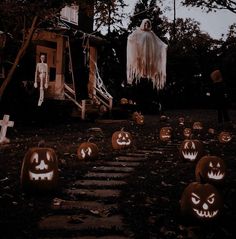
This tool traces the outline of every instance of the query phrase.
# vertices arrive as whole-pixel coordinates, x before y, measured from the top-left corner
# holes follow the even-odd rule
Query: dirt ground
[[[145,115],[145,125],[136,125],[131,119],[111,120],[98,120],[82,121],[76,118],[61,119],[27,120],[9,118],[15,121],[14,128],[8,128],[7,137],[11,140],[9,144],[0,145],[0,222],[1,238],[38,238],[37,222],[43,217],[51,213],[50,205],[53,198],[61,197],[63,188],[72,187],[72,182],[78,179],[87,172],[92,164],[79,161],[76,154],[78,145],[93,136],[92,141],[98,145],[99,151],[99,156],[97,160],[92,162],[93,165],[102,160],[108,159],[119,153],[111,148],[112,133],[123,128],[131,133],[134,139],[133,147],[129,151],[134,153],[138,150],[163,148],[168,146],[159,141],[159,131],[162,126],[171,126],[174,130],[172,141],[177,147],[183,139],[182,129],[179,125],[179,117],[185,117],[185,127],[192,127],[193,122],[202,121],[204,128],[201,132],[195,133],[194,137],[202,140],[205,145],[205,153],[218,156],[225,160],[227,167],[227,176],[226,181],[220,189],[224,199],[223,215],[217,222],[192,226],[182,219],[179,210],[179,201],[184,188],[191,182],[195,181],[194,170],[195,164],[181,161],[178,154],[178,147],[174,148],[158,157],[154,157],[137,168],[134,173],[130,176],[119,200],[119,209],[123,216],[127,226],[132,233],[132,238],[207,238],[211,239],[216,238],[227,239],[236,237],[236,137],[236,128],[231,126],[226,129],[234,136],[230,143],[222,145],[217,139],[217,134],[222,130],[217,128],[216,112],[212,110],[173,110],[163,113],[170,118],[165,121],[160,121],[160,115]],[[26,194],[21,188],[20,181],[20,172],[24,156],[29,148],[37,146],[42,141],[46,147],[50,147],[54,149],[59,160],[59,190],[53,194],[37,195]],[[236,111],[231,110],[230,113],[233,123],[236,123]],[[102,132],[96,134],[88,129],[99,127]],[[211,135],[207,132],[210,127],[216,129],[216,134]]]

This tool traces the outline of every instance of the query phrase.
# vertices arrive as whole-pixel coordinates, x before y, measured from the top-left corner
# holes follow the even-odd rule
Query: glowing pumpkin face
[[[193,129],[196,130],[202,130],[203,128],[203,126],[201,122],[194,122],[193,125]]]
[[[192,136],[192,132],[191,128],[184,128],[183,133],[184,137],[186,138],[190,138]]]
[[[37,191],[38,190],[52,190],[57,187],[58,175],[58,163],[56,155],[53,149],[49,148],[30,148],[24,158],[21,170],[21,183],[23,188],[27,190]]]
[[[120,103],[121,105],[128,104],[128,99],[124,98],[121,98]]]
[[[198,140],[193,140],[187,139],[183,141],[180,147],[180,155],[183,159],[187,161],[194,162],[198,160],[202,157],[203,153],[203,144],[202,142]]]
[[[218,138],[220,143],[227,143],[231,141],[232,139],[232,137],[230,133],[226,131],[222,131],[219,135]]]
[[[92,159],[96,159],[98,156],[98,150],[99,152],[97,145],[94,143],[89,142],[85,142],[81,144],[80,144],[77,150],[77,154],[79,159],[84,160],[88,159],[88,160]]]
[[[112,145],[113,149],[120,149],[129,148],[132,144],[132,138],[130,133],[122,130],[121,131],[117,131],[113,133],[112,138]]]
[[[226,166],[224,162],[221,158],[214,156],[203,156],[198,162],[196,166],[195,173],[196,178],[199,182],[203,180],[206,182],[215,184],[219,184],[223,182],[225,178],[226,170]]]
[[[132,118],[136,124],[141,125],[145,124],[144,123],[144,116],[140,113],[142,112],[134,112],[132,116]]]
[[[201,184],[197,182],[195,182],[190,184],[185,188],[180,201],[181,213],[185,216],[196,219],[202,221],[207,221],[216,219],[220,214],[223,207],[223,202],[221,196],[213,185],[209,184]]]
[[[184,125],[185,120],[184,117],[179,117],[178,122],[179,120],[179,125]]]
[[[165,142],[171,140],[172,136],[172,131],[173,131],[171,127],[162,127],[159,134],[160,140]]]

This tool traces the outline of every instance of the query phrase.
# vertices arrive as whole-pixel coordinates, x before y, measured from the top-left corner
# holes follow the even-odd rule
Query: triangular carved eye
[[[219,169],[220,167],[220,163],[218,161],[217,166]]]
[[[38,153],[34,152],[32,156],[31,155],[31,159],[30,162],[33,163],[37,163],[38,165],[39,161],[39,157]]]
[[[213,167],[213,163],[211,161],[209,164],[209,167],[213,168],[211,167]]]
[[[120,132],[118,135],[118,138],[121,138],[122,136],[122,134]]]
[[[195,143],[193,142],[191,142],[192,148],[193,149],[197,148],[195,147]]]
[[[130,138],[129,137],[127,133],[125,134],[126,138]]]
[[[189,149],[189,145],[188,147],[189,142],[186,142],[184,145],[184,149]]]

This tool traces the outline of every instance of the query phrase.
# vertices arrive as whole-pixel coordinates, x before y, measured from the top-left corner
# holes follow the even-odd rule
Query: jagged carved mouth
[[[198,152],[197,151],[191,152],[186,152],[182,151],[183,156],[185,159],[189,159],[190,161],[194,161],[196,158],[198,154]]]
[[[46,173],[37,174],[29,171],[29,176],[30,180],[35,181],[45,180],[49,181],[52,180],[54,174],[53,171]]]
[[[211,212],[207,210],[200,210],[193,208],[193,209],[199,217],[204,218],[212,218],[216,216],[218,212],[218,210],[213,211]]]
[[[224,175],[224,173],[222,173],[219,171],[215,173],[216,172],[211,171],[207,173],[208,178],[212,179],[219,180],[223,179]]]

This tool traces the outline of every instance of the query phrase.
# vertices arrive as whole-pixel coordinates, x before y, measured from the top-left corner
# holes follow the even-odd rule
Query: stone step
[[[105,172],[103,171],[112,172],[133,172],[134,170],[134,168],[130,167],[120,167],[112,166],[114,167],[110,166],[96,166],[91,169],[94,171],[101,171]]]
[[[105,189],[68,189],[64,191],[71,196],[78,198],[80,197],[84,197],[101,198],[116,198],[120,196],[121,191],[116,189],[117,190]]]
[[[89,211],[94,214],[101,214],[108,213],[113,210],[117,210],[118,209],[118,205],[116,204],[105,204],[101,202],[91,201],[76,201],[64,200],[59,198],[55,198],[52,203],[52,206],[51,206],[53,210],[57,210],[68,211],[72,210],[74,213],[74,210],[82,210]]]
[[[131,174],[127,173],[111,173],[95,172],[89,172],[83,177],[88,178],[101,178],[116,179],[121,179],[126,178]]]
[[[135,167],[140,165],[140,163],[138,162],[130,162],[124,161],[126,162],[120,161],[106,161],[108,162],[104,162],[104,164],[112,166],[116,166],[131,167]]]
[[[127,156],[119,156],[115,158],[115,160],[120,161],[125,161],[136,162],[140,162],[145,161],[148,159],[145,157],[141,157]]]
[[[75,182],[74,181],[74,186],[79,187],[77,186],[96,187],[114,187],[121,186],[127,184],[125,181],[115,180],[79,180]]]
[[[123,218],[119,215],[117,215],[109,217],[101,218],[88,215],[53,215],[47,217],[43,219],[39,222],[38,226],[41,231],[45,231],[49,232],[54,231],[57,235],[58,233],[73,232],[79,232],[84,230],[87,231],[96,230],[94,231],[103,230],[108,230],[117,231],[122,231],[123,229],[123,221],[122,223]]]

